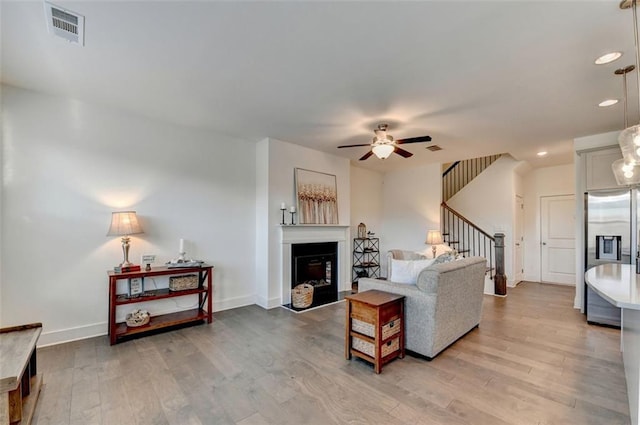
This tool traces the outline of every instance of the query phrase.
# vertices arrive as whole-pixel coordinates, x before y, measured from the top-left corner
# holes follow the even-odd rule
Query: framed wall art
[[[144,292],[143,283],[143,277],[139,277],[135,278],[130,278],[129,281],[129,296],[131,297],[135,297],[139,296]]]
[[[337,191],[337,180],[335,175],[303,169],[295,168],[295,187],[297,203],[298,218],[299,224],[338,224]]]

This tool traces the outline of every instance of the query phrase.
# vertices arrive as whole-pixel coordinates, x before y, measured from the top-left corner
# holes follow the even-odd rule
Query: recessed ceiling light
[[[599,65],[603,64],[607,64],[612,62],[618,59],[622,56],[622,52],[610,52],[599,57],[595,60],[595,64]]]
[[[608,99],[603,101],[598,104],[599,107],[606,107],[614,105],[618,103],[619,102],[618,99]]]
[[[537,153],[537,156],[542,157],[546,155],[547,155],[548,152],[546,151],[541,151]]]

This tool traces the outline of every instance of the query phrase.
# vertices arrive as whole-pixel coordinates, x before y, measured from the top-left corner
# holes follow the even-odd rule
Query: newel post
[[[504,267],[505,262],[504,247],[504,241],[505,235],[501,233],[494,234],[495,242],[495,266],[496,270],[494,284],[494,291],[496,295],[500,295],[502,296],[506,295],[506,277],[504,273],[505,268]]]

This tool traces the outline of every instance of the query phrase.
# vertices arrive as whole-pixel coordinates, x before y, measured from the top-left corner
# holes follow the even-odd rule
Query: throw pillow
[[[439,264],[449,262],[455,260],[455,256],[451,254],[453,253],[448,252],[438,256],[435,260],[434,264]]]
[[[434,259],[416,260],[399,260],[391,259],[391,275],[390,280],[393,282],[405,284],[416,284],[418,274],[425,268],[433,264],[435,260]]]

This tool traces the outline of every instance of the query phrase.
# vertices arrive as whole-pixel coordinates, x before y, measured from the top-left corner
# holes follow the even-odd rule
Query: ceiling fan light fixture
[[[607,64],[612,62],[618,59],[622,56],[621,52],[616,51],[614,52],[607,53],[597,58],[594,62],[595,64],[600,65]]]
[[[380,133],[376,132],[376,136],[373,138],[372,142],[375,144],[382,144],[391,143],[395,140],[394,139],[393,137],[383,132]]]
[[[388,144],[377,144],[372,147],[372,152],[380,159],[384,159],[388,158],[395,149],[394,145]]]
[[[397,145],[406,144],[429,142],[433,139],[429,136],[421,136],[395,140],[392,136],[387,133],[388,128],[387,124],[379,124],[377,129],[374,130],[375,136],[369,144],[362,144],[342,145],[337,148],[345,148],[370,146],[370,150],[358,160],[363,161],[375,154],[378,159],[386,159],[393,153],[394,153],[406,159],[414,155],[413,154]]]

